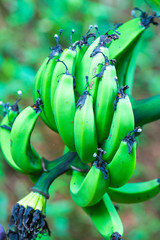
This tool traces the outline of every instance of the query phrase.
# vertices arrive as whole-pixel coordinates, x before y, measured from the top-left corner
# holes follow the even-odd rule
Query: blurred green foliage
[[[55,44],[53,35],[63,28],[63,34],[60,41],[64,48],[69,46],[69,37],[72,28],[75,28],[74,40],[80,38],[87,30],[89,24],[98,24],[100,31],[104,32],[115,23],[124,22],[131,19],[130,11],[135,7],[152,12],[143,0],[126,0],[122,1],[118,0],[113,1],[105,0],[44,0],[40,1],[32,0],[0,0],[0,100],[14,102],[17,96],[16,93],[20,88],[23,93],[22,108],[32,103],[32,85],[37,70],[45,57],[49,55],[49,48]],[[72,202],[69,192],[69,184],[70,176],[66,175],[56,180],[52,185],[50,192],[51,197],[48,201],[47,208],[47,218],[52,231],[52,237],[43,237],[42,240],[54,239],[57,240],[81,240],[102,239],[93,226],[90,220],[81,209]],[[134,96],[138,99],[154,95],[160,93],[160,69],[159,65],[160,47],[159,41],[160,37],[160,27],[151,26],[146,32],[143,46],[137,60],[137,65],[134,89]],[[160,230],[160,211],[159,198],[158,197],[145,203],[126,206],[120,205],[120,215],[124,223],[125,232],[124,239],[137,240],[159,240]],[[0,222],[7,228],[8,214],[15,202],[27,194],[32,184],[28,177],[14,172],[5,162],[1,154],[0,157]],[[160,162],[160,154],[158,142],[160,139],[157,135],[157,130],[159,123],[144,127],[144,132],[139,141],[138,162],[132,181],[143,181],[158,177]],[[40,121],[32,139],[37,148],[52,159],[56,156],[62,155],[63,147],[62,142],[56,134],[51,133],[49,129]],[[2,109],[0,106],[0,112],[2,117]],[[154,141],[158,143],[155,146]]]

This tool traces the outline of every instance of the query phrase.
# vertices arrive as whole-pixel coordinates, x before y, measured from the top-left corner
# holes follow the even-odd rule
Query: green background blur
[[[89,24],[98,24],[100,32],[103,32],[114,24],[127,21],[131,18],[130,12],[134,7],[138,7],[151,13],[151,11],[144,1],[136,0],[98,0],[87,1],[83,0],[44,0],[40,1],[36,0],[0,0],[0,100],[13,103],[17,97],[17,90],[22,90],[23,94],[23,98],[21,102],[21,109],[22,109],[32,104],[32,86],[36,72],[45,57],[49,55],[49,47],[55,45],[54,34],[63,28],[63,33],[60,39],[60,43],[65,47],[69,46],[69,36],[72,28],[76,29],[73,37],[74,41],[81,37],[87,30]],[[69,192],[69,187],[70,175],[64,175],[57,179],[52,185],[50,192],[51,197],[48,201],[47,208],[47,219],[52,232],[52,237],[42,239],[69,240],[98,240],[102,239],[88,217],[83,211],[72,202]],[[137,60],[137,64],[134,89],[134,95],[136,99],[140,99],[160,93],[160,69],[159,65],[160,59],[160,26],[156,27],[152,25],[145,33],[145,39]],[[160,240],[160,198],[158,196],[153,199],[142,204],[126,205],[119,204],[119,213],[124,225],[124,239],[129,240]],[[145,126],[139,142],[139,146],[137,154],[137,166],[131,181],[144,181],[160,177],[160,149],[159,145],[160,141],[160,120]],[[7,229],[9,214],[14,204],[28,193],[33,185],[29,178],[14,171],[8,166],[0,151],[0,222]],[[50,160],[54,159],[62,155],[64,146],[62,141],[59,136],[46,127],[41,120],[38,120],[32,138],[32,143],[37,150],[41,154]],[[0,107],[0,119],[2,116],[2,107]]]

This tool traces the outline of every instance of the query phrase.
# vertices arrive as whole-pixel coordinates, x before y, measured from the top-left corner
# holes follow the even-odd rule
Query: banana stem
[[[58,159],[55,160],[50,162],[45,162],[47,163],[46,166],[45,165],[47,171],[42,173],[42,174],[33,188],[31,188],[31,191],[38,192],[45,196],[45,197],[49,198],[49,194],[48,191],[50,186],[55,179],[64,173],[70,170],[74,169],[78,171],[88,172],[89,166],[85,164],[81,163],[80,159],[77,157],[77,153],[75,152],[70,152],[70,151]]]
[[[136,126],[141,126],[143,125],[157,120],[160,119],[160,107],[159,109],[160,103],[160,95],[157,95],[146,99],[140,100],[133,100],[133,98],[130,99],[132,104],[134,114],[135,118],[135,122]]]

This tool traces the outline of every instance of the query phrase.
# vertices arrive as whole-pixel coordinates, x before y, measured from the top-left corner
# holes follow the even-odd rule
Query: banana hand
[[[30,106],[26,108],[19,114],[14,122],[11,133],[11,151],[12,157],[17,165],[25,171],[25,172],[30,173],[37,172],[37,173],[42,171],[41,157],[38,154],[30,144],[30,138],[36,122],[41,112],[39,105],[42,103],[39,103],[39,98],[36,103],[31,107]]]

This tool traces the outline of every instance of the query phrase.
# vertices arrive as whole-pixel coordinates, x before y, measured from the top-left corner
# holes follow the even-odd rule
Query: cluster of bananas
[[[1,123],[0,136],[0,142],[2,151],[6,159],[11,166],[22,173],[30,175],[33,181],[37,180],[43,172],[49,171],[47,160],[39,155],[30,143],[30,138],[39,115],[46,125],[52,130],[59,133],[69,152],[76,152],[76,159],[83,164],[90,164],[89,170],[84,169],[72,168],[72,176],[70,184],[70,190],[73,201],[84,209],[88,213],[98,230],[105,239],[120,239],[123,234],[123,226],[112,201],[123,203],[133,203],[147,200],[159,193],[159,179],[155,179],[144,183],[127,183],[131,177],[136,165],[136,146],[135,135],[142,131],[140,127],[135,127],[134,115],[131,102],[127,92],[132,82],[126,68],[130,72],[131,57],[134,53],[142,33],[146,30],[150,23],[157,24],[154,21],[155,16],[148,16],[142,12],[140,17],[135,18],[123,24],[119,24],[115,29],[108,30],[104,35],[101,35],[96,25],[95,28],[98,38],[95,33],[91,33],[92,26],[90,25],[88,31],[80,40],[73,43],[72,38],[74,30],[71,31],[71,40],[70,47],[62,51],[59,39],[62,32],[61,29],[59,35],[55,34],[56,46],[51,48],[51,53],[44,61],[38,71],[34,83],[33,95],[35,104],[26,108],[19,113],[18,102],[23,94],[19,91],[20,98],[13,105],[3,104],[4,110],[4,117]],[[36,235],[33,225],[35,218],[30,227],[25,219],[29,219],[29,216],[34,214],[37,209],[42,213],[43,198],[39,205],[37,200],[32,201],[34,204],[29,203],[29,198],[34,199],[34,193],[31,194],[19,202],[14,208],[12,212],[13,219],[12,224],[18,228],[22,238],[28,235],[33,227],[34,231],[30,239],[34,239]],[[42,216],[41,221],[43,221],[39,224],[42,234],[44,229],[50,234],[48,227]],[[23,214],[23,220],[21,225],[19,226],[16,219]],[[39,200],[44,194],[46,202],[46,196],[40,188],[38,195]],[[22,227],[26,230],[21,234]],[[10,234],[15,233],[11,229]],[[40,211],[37,206],[41,205]]]

